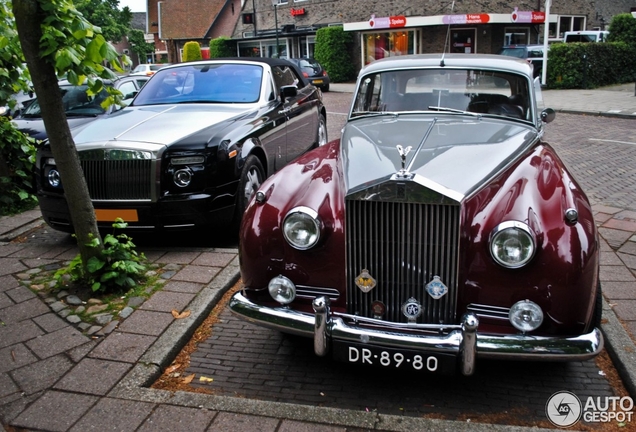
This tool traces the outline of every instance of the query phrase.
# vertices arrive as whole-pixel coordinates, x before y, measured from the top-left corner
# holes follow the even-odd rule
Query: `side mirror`
[[[541,120],[546,123],[548,123],[552,122],[555,118],[556,117],[556,113],[554,109],[550,108],[545,108],[541,113]]]
[[[296,86],[294,85],[289,85],[287,86],[282,86],[280,89],[281,98],[282,102],[284,102],[289,98],[297,96],[298,90]]]

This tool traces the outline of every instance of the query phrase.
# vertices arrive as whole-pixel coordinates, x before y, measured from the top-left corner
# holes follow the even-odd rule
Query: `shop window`
[[[583,16],[559,16],[558,23],[558,27],[557,31],[558,33],[558,38],[562,39],[564,37],[564,33],[568,31],[578,31],[586,29],[586,18]],[[551,33],[549,37],[553,37]]]
[[[475,29],[451,29],[451,34],[450,53],[476,53],[476,48]]]
[[[515,28],[511,27],[505,29],[505,34],[504,45],[523,44],[529,44],[529,28]]]
[[[414,31],[398,31],[396,32],[370,33],[363,36],[364,38],[365,64],[368,64],[375,60],[391,57],[414,53]]]

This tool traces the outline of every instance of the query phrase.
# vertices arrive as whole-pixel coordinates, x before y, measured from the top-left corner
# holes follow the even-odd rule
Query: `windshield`
[[[258,101],[260,97],[263,68],[257,65],[235,64],[202,64],[159,70],[143,87],[134,101],[134,106],[158,104],[189,103],[253,103]]]
[[[105,113],[107,111],[100,105],[108,96],[108,92],[104,89],[97,95],[90,98],[87,94],[87,85],[77,86],[65,85],[59,87],[62,94],[62,101],[64,106],[65,112],[67,116],[97,116]],[[41,109],[37,99],[35,99],[22,114],[23,117],[28,118],[41,117]]]
[[[525,76],[511,73],[469,69],[458,69],[441,68],[437,69],[418,69],[380,72],[362,78],[351,113],[351,117],[385,112],[396,113],[400,112],[454,110],[461,112],[465,111],[476,113],[498,115],[527,120],[532,120],[532,116],[529,79]]]

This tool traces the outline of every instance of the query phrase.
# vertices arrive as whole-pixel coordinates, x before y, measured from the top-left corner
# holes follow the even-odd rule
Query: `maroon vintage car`
[[[304,155],[263,183],[246,211],[240,234],[240,260],[243,289],[234,295],[229,306],[236,315],[260,325],[313,338],[315,353],[352,363],[444,373],[473,374],[477,358],[540,360],[582,360],[598,355],[604,343],[599,328],[602,301],[599,279],[599,244],[591,207],[583,191],[550,145],[542,141],[545,125],[555,117],[554,109],[543,109],[540,86],[527,62],[497,55],[423,55],[392,58],[374,62],[360,72],[349,117],[341,138]]]

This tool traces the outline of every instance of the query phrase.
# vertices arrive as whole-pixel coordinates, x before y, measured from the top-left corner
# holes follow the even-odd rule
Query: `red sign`
[[[292,17],[293,16],[305,15],[305,9],[303,8],[295,9],[293,7],[290,11]]]

